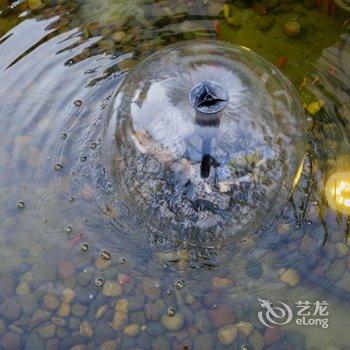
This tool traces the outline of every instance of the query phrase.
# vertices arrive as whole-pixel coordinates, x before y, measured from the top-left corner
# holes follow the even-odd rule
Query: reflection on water
[[[86,349],[244,349],[345,349],[349,344],[348,319],[350,287],[349,224],[345,208],[348,198],[349,106],[349,14],[345,11],[319,2],[265,1],[256,4],[237,0],[223,13],[223,1],[76,1],[21,1],[12,3],[0,0],[0,123],[0,347],[6,349]],[[288,204],[271,224],[223,247],[197,247],[176,242],[167,247],[167,230],[158,236],[118,201],[101,152],[102,132],[111,96],[129,70],[141,59],[169,44],[196,38],[217,38],[248,47],[277,65],[295,85],[306,108],[307,136],[308,144],[299,182]],[[287,304],[296,312],[296,301],[329,301],[329,328],[298,326],[293,322],[269,330],[256,317],[261,309],[258,298]],[[284,24],[296,21],[301,25],[301,32],[293,37],[286,34]]]

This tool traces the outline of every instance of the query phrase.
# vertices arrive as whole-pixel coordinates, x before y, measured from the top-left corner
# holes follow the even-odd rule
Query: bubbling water
[[[160,51],[144,60],[129,73],[115,93],[105,129],[104,148],[107,159],[112,164],[111,171],[118,194],[126,206],[145,223],[156,230],[191,235],[202,242],[231,237],[241,234],[255,232],[275,216],[286,202],[298,178],[303,158],[304,112],[292,84],[272,65],[248,49],[215,41],[196,41],[174,45]],[[191,89],[204,82],[220,85],[228,94],[228,103],[215,125],[201,125],[188,97]],[[203,160],[206,155],[208,162],[208,173],[203,177]],[[204,152],[205,141],[209,146]]]

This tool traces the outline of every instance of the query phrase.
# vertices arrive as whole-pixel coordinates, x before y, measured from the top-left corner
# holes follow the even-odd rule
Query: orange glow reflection
[[[346,214],[350,214],[350,172],[339,172],[332,175],[328,180],[326,186],[326,196],[329,206],[337,210]]]

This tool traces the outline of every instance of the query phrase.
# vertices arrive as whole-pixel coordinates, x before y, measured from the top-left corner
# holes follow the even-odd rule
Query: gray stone
[[[194,321],[197,328],[203,333],[207,333],[211,331],[213,327],[212,326],[209,316],[204,310],[199,310],[195,315],[195,321]]]
[[[13,298],[9,298],[9,299],[4,300],[2,304],[0,306],[0,314],[4,316],[6,318],[12,321],[14,321],[20,317],[21,313],[21,307],[17,301]]]
[[[203,334],[199,334],[195,339],[194,344],[194,350],[212,350],[214,347],[214,343],[212,335],[209,333],[201,333]]]
[[[2,336],[2,337],[0,341],[0,348],[3,350],[11,350],[20,349],[21,347],[21,338],[19,334],[9,331]]]
[[[38,350],[45,349],[46,347],[45,341],[39,337],[40,336],[36,333],[30,333],[28,336],[25,347],[26,350]]]
[[[152,342],[153,348],[153,350],[170,350],[171,348],[170,343],[168,337],[167,337],[163,335],[159,335],[161,336],[157,336],[157,338]]]
[[[128,297],[128,309],[130,312],[137,311],[141,310],[143,308],[145,301],[145,296],[140,294],[138,294]]]
[[[152,336],[157,336],[162,334],[165,332],[165,328],[162,324],[158,322],[151,321],[147,323],[147,327],[146,329],[147,333],[151,335]]]
[[[88,309],[87,307],[81,304],[74,304],[71,308],[71,314],[76,317],[78,318],[82,318],[86,313]]]
[[[145,323],[146,321],[144,314],[142,311],[139,311],[135,312],[130,315],[130,318],[133,324],[134,323],[141,325]]]

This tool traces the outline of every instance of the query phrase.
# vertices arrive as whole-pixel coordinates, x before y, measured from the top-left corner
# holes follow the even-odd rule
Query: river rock
[[[116,350],[119,344],[120,343],[116,340],[110,340],[103,342],[101,345],[100,350]]]
[[[209,333],[202,333],[204,334],[200,334],[195,338],[194,345],[194,350],[213,350],[214,348],[214,341],[212,335]]]
[[[0,314],[12,321],[14,321],[20,317],[21,313],[21,307],[17,301],[13,298],[9,298],[4,301],[0,306]]]
[[[95,314],[95,319],[98,320],[100,319],[105,315],[109,308],[109,305],[107,304],[100,306],[97,310]]]
[[[67,288],[63,290],[62,297],[62,302],[66,304],[69,304],[74,298],[76,294],[73,289]]]
[[[221,289],[230,287],[234,284],[232,280],[225,278],[217,277],[213,277],[212,279],[212,283],[213,287]]]
[[[152,336],[157,336],[162,334],[165,332],[165,328],[161,323],[152,321],[147,323],[147,333],[151,335]]]
[[[157,338],[152,342],[153,348],[155,350],[171,350],[170,342],[168,338],[169,337],[167,337],[163,335],[159,335],[161,336],[157,336]]]
[[[123,329],[126,324],[128,320],[128,314],[124,312],[119,311],[115,311],[113,318],[112,325],[113,329],[115,330],[119,330]]]
[[[79,334],[82,336],[90,338],[94,335],[94,333],[90,323],[87,321],[85,321],[81,323],[79,330]]]
[[[340,258],[346,256],[349,250],[347,245],[341,242],[340,242],[336,244],[338,258],[339,256]]]
[[[158,321],[163,313],[165,312],[166,306],[164,301],[160,299],[159,299],[153,303],[151,302],[146,304],[145,307],[145,315],[148,320],[151,320]]]
[[[295,37],[299,34],[301,30],[301,26],[295,21],[291,21],[286,23],[285,24],[283,28],[283,32],[289,37]]]
[[[70,304],[62,303],[60,307],[57,312],[57,316],[61,317],[65,317],[69,315],[70,311]]]
[[[248,322],[240,322],[236,324],[238,325],[237,326],[239,334],[243,336],[244,337],[248,337],[252,332],[254,328],[252,323]]]
[[[0,348],[3,350],[12,350],[21,349],[21,339],[20,335],[14,332],[8,331],[1,337],[0,344]]]
[[[22,308],[23,313],[28,316],[32,315],[34,312],[34,311],[38,309],[38,303],[36,297],[32,294],[28,294],[30,295],[25,295],[20,298],[19,301],[20,304]]]
[[[82,318],[86,313],[88,309],[87,307],[81,304],[75,304],[71,307],[71,311],[72,315],[78,318]]]
[[[284,268],[279,271],[280,276],[280,280],[285,283],[292,287],[294,287],[299,284],[299,276],[297,271],[293,269],[286,269]]]
[[[137,295],[130,296],[128,299],[128,306],[130,311],[138,311],[142,309],[144,305],[145,301],[145,296],[141,294],[135,294]]]
[[[232,344],[235,340],[237,336],[238,330],[236,325],[232,324],[228,324],[220,328],[219,329],[217,333],[218,338],[221,344],[227,345]]]
[[[54,336],[56,331],[56,325],[51,323],[46,323],[41,326],[40,326],[38,330],[38,335],[39,333],[40,337],[44,339],[48,339]]]
[[[268,16],[263,16],[261,17],[260,17],[257,23],[257,28],[261,31],[267,31],[270,29],[271,29],[275,22],[275,18]]]
[[[47,310],[56,310],[60,305],[60,301],[52,294],[46,294],[43,299],[43,301],[44,305]]]
[[[165,328],[166,328],[171,331],[177,331],[183,327],[184,323],[184,317],[182,314],[178,313],[177,313],[173,316],[163,315],[161,318],[161,322]]]
[[[235,321],[235,317],[233,313],[228,309],[224,306],[219,306],[219,308],[214,310],[209,310],[209,314],[211,318],[213,325],[217,328],[219,328],[227,324],[233,324]]]
[[[138,311],[131,314],[130,318],[133,323],[141,324],[145,324],[146,322],[146,320],[143,312],[142,311]]]
[[[209,333],[212,329],[212,325],[207,312],[203,310],[199,310],[195,315],[194,322],[197,328],[203,333]]]
[[[58,265],[58,271],[59,277],[63,279],[67,279],[73,276],[75,272],[75,269],[72,263],[68,261],[60,261]]]
[[[106,296],[111,297],[115,297],[119,296],[123,293],[123,289],[117,282],[109,280],[107,280],[104,285],[102,291],[102,293]]]
[[[38,350],[45,349],[45,341],[42,339],[40,337],[37,333],[33,333],[33,332],[29,334],[26,341],[25,348],[27,350]]]
[[[250,342],[253,346],[253,349],[256,350],[262,350],[264,346],[264,338],[261,333],[256,330],[253,330],[253,331],[249,337],[250,338],[248,338]]]
[[[21,282],[16,289],[16,293],[21,296],[27,295],[30,294],[30,289],[27,282]]]
[[[159,280],[151,279],[147,277],[143,277],[141,283],[142,290],[145,296],[152,300],[156,300],[159,298],[161,290],[160,289],[160,284]]]
[[[264,344],[266,345],[270,345],[278,342],[282,339],[283,335],[283,333],[280,327],[276,326],[272,327],[267,327],[264,334]]]
[[[102,258],[103,257],[98,257],[95,262],[95,264],[96,268],[100,270],[104,270],[108,268],[111,264],[111,260],[107,260]]]
[[[140,332],[140,325],[136,324],[130,324],[125,327],[123,333],[128,336],[133,337],[137,336]]]
[[[36,313],[33,314],[29,324],[30,324],[31,327],[34,328],[40,324],[46,321],[50,318],[50,314],[49,312],[45,310],[40,309],[34,312]]]

